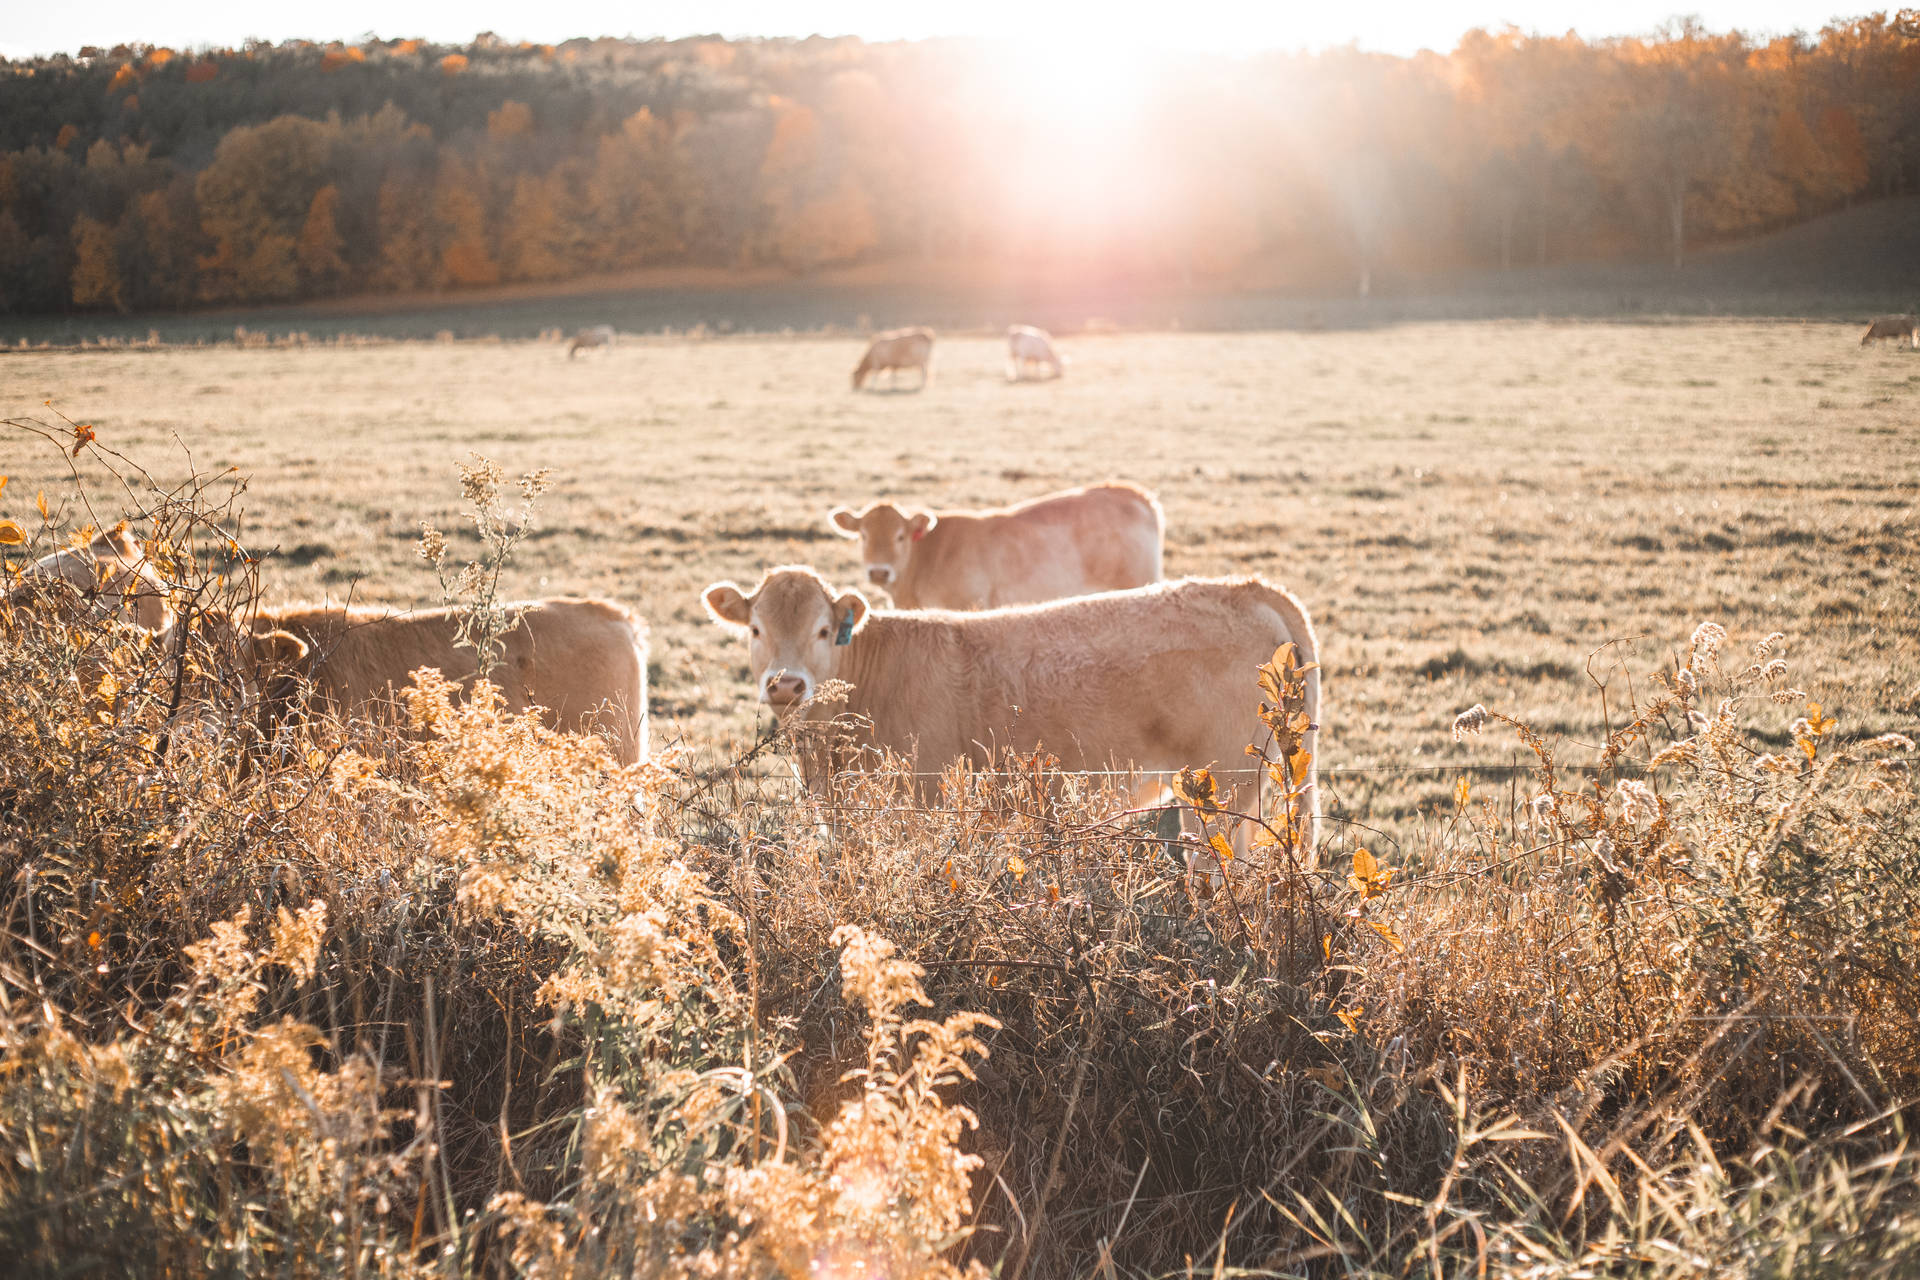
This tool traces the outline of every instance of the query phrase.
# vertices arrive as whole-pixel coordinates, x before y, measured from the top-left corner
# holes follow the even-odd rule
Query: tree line
[[[953,263],[1101,279],[1365,289],[1375,275],[1688,252],[1920,185],[1920,22],[1910,10],[1763,41],[1679,22],[1649,36],[1596,41],[1476,29],[1450,53],[1398,57],[1357,51],[1177,59],[1142,75],[1136,96],[1097,120],[1056,114],[1054,85],[1009,77],[994,47],[964,40],[871,45],[855,40],[575,40],[559,46],[510,45],[485,34],[458,48],[408,40],[326,45],[299,42],[186,52],[130,46],[0,64],[0,310],[151,310],[550,281],[657,266],[778,267],[800,273],[852,263]]]

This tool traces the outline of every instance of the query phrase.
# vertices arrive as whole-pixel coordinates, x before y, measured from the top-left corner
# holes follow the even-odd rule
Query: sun
[[[1155,51],[1139,45],[1101,39],[1083,29],[1070,32],[1024,31],[1019,39],[995,46],[989,108],[981,114],[982,136],[996,156],[996,170],[1008,200],[1024,216],[1074,228],[1089,246],[1116,227],[1138,222],[1164,184],[1146,144],[1154,100],[1161,86],[1162,63]]]
[[[1005,42],[997,51],[1006,88],[1039,119],[1061,129],[1105,128],[1134,122],[1145,107],[1156,81],[1158,68],[1154,52],[1143,45],[1117,40],[1102,40],[1083,29],[1063,29],[1056,34],[1042,30],[1023,34],[1019,39]]]

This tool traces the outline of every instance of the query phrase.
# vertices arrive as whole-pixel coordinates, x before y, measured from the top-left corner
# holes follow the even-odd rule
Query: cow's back
[[[622,763],[642,758],[646,751],[646,626],[635,614],[608,600],[563,598],[503,605],[519,619],[502,636],[502,661],[490,675],[510,712],[543,706],[554,728],[606,730]],[[419,668],[434,668],[451,680],[470,685],[479,675],[476,651],[459,644],[459,612],[447,608],[395,614],[366,609],[298,608],[261,614],[260,625],[285,629],[309,644],[313,692],[335,713],[351,716],[373,710],[397,696]]]
[[[1040,603],[1072,596],[1144,586],[1159,580],[1162,572],[1163,518],[1156,500],[1135,485],[1109,484],[1053,495],[998,512],[943,515],[915,552],[908,598],[918,607],[977,609]]]
[[[873,614],[854,641],[845,676],[854,689],[846,709],[871,721],[875,744],[903,755],[918,755],[923,770],[958,756],[982,761],[991,751],[1047,749],[1069,770],[1130,766],[1159,771],[1207,764],[1245,770],[1243,748],[1259,739],[1257,671],[1282,643],[1295,643],[1302,662],[1317,661],[1317,640],[1305,611],[1289,593],[1259,579],[1178,581],[1031,606],[972,613],[937,611]],[[1309,673],[1311,706],[1317,717],[1318,672]]]

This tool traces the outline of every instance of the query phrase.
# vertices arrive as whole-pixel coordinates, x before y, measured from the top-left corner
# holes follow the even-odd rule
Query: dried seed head
[[[1477,733],[1483,729],[1489,715],[1483,704],[1476,704],[1458,715],[1452,724],[1452,739],[1457,742],[1463,740],[1467,734]]]
[[[1774,631],[1755,644],[1754,651],[1756,658],[1766,659],[1776,645],[1785,641],[1786,637],[1784,633]]]
[[[1696,628],[1692,635],[1690,643],[1694,662],[1713,657],[1726,637],[1725,628],[1714,622],[1702,622]]]
[[[1787,670],[1787,664],[1784,659],[1776,658],[1767,662],[1760,673],[1763,678],[1770,680],[1783,678]]]
[[[426,522],[422,522],[421,527],[422,531],[418,546],[418,554],[429,564],[436,567],[440,565],[446,553],[447,545],[444,534]]]
[[[1622,816],[1627,822],[1636,824],[1643,820],[1650,821],[1658,815],[1659,807],[1655,793],[1646,783],[1632,778],[1619,782],[1615,790],[1622,802]]]

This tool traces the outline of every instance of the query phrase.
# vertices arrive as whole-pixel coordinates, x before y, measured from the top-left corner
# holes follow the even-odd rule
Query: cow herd
[[[889,390],[895,387],[897,374],[905,370],[917,371],[916,391],[926,385],[935,334],[925,326],[884,331],[874,335],[853,374],[852,386],[855,391],[876,383],[880,372],[887,373]],[[1059,378],[1065,374],[1065,362],[1054,347],[1050,334],[1036,327],[1019,323],[1008,328],[1008,381],[1021,381],[1033,378]]]
[[[987,770],[1013,757],[1045,752],[1067,770],[1110,772],[1119,790],[1142,802],[1164,792],[1176,770],[1210,765],[1228,812],[1259,814],[1269,761],[1248,762],[1248,746],[1264,740],[1254,676],[1285,645],[1303,667],[1300,793],[1308,850],[1318,814],[1312,763],[1319,720],[1318,646],[1309,617],[1294,596],[1257,578],[1162,580],[1163,513],[1153,495],[1131,484],[1109,483],[1052,494],[999,510],[930,512],[883,502],[826,516],[835,533],[859,540],[867,586],[886,590],[894,607],[878,610],[858,588],[840,589],[809,565],[771,568],[752,589],[721,581],[702,593],[707,614],[745,639],[755,697],[787,727],[849,726],[827,768],[801,751],[798,766],[810,790],[824,790],[833,771],[903,761],[923,796],[956,760]],[[243,619],[200,610],[184,622],[173,614],[174,590],[135,538],[122,527],[34,563],[8,591],[8,614],[29,616],[50,602],[74,615],[139,628],[173,644],[209,637],[243,664],[246,683],[277,716],[316,708],[344,720],[375,720],[423,667],[468,684],[480,675],[475,649],[462,644],[458,610],[391,612],[335,606],[264,608]],[[633,612],[607,599],[553,598],[501,606],[510,623],[492,679],[509,711],[537,710],[550,727],[599,735],[623,764],[647,757],[647,625]]]

